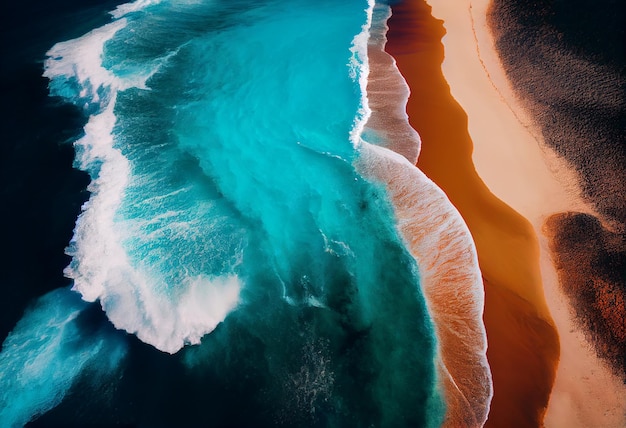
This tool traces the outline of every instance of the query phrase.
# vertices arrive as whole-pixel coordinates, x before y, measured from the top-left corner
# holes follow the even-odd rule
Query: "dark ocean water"
[[[367,108],[360,79],[366,63],[365,46],[372,4],[364,0],[308,2],[240,1],[224,2],[169,1],[139,4],[110,17],[117,3],[11,4],[2,27],[3,140],[2,147],[3,236],[1,321],[3,343],[0,355],[0,425],[7,426],[290,426],[438,426],[445,410],[436,381],[434,332],[420,287],[419,268],[396,231],[392,209],[382,185],[363,179],[354,166]]]
[[[48,95],[48,80],[42,77],[44,54],[58,38],[75,37],[93,25],[100,25],[110,19],[106,10],[115,6],[116,2],[84,2],[70,1],[63,3],[29,1],[6,5],[0,18],[0,54],[2,58],[0,70],[0,82],[2,94],[0,120],[4,135],[0,147],[0,191],[3,202],[0,211],[3,247],[0,259],[0,336],[3,342],[27,309],[41,296],[60,287],[67,287],[71,282],[63,276],[63,268],[70,262],[64,250],[68,243],[81,205],[87,200],[88,176],[72,167],[74,152],[71,142],[81,134],[86,117],[80,110]],[[96,311],[89,324],[113,331]],[[54,322],[66,314],[56,313],[47,321]],[[85,306],[74,298],[69,306]],[[45,395],[51,392],[44,387],[39,390]],[[3,365],[2,372],[7,373],[9,369]],[[89,310],[82,319],[87,321]],[[87,341],[87,346],[93,346],[93,342]]]
[[[1,52],[0,82],[2,94],[0,119],[3,131],[0,160],[2,206],[0,213],[2,224],[2,256],[0,260],[0,281],[3,297],[0,301],[0,337],[4,338],[13,327],[32,298],[69,283],[63,276],[62,270],[70,261],[63,251],[72,235],[72,230],[81,205],[88,197],[86,190],[89,180],[88,176],[72,167],[74,152],[71,141],[81,134],[86,118],[80,110],[48,95],[48,80],[42,76],[45,53],[54,41],[78,36],[94,25],[100,25],[110,19],[107,12],[119,2],[93,2],[72,1],[57,3],[38,1],[12,3],[3,8],[0,40]]]

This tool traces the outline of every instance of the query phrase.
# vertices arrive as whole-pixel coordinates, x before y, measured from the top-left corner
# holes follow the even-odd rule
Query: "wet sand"
[[[532,427],[540,426],[547,406],[556,371],[559,353],[558,336],[544,298],[539,263],[539,246],[532,224],[496,197],[477,174],[472,159],[473,143],[468,130],[468,116],[452,96],[441,69],[444,54],[441,39],[445,33],[442,22],[433,18],[429,7],[425,2],[416,0],[393,5],[393,15],[389,21],[387,52],[393,55],[411,90],[411,95],[407,107],[410,122],[422,138],[422,147],[417,166],[444,191],[464,218],[474,238],[484,282],[486,303],[484,317],[489,345],[487,355],[493,375],[494,395],[486,426],[498,427],[507,426]]]
[[[485,355],[487,344],[483,321],[484,293],[475,248],[468,230],[459,214],[451,205],[444,193],[416,167],[403,157],[394,152],[372,145],[364,144],[361,150],[362,171],[368,176],[385,183],[394,208],[399,230],[412,254],[417,260],[420,272],[420,282],[429,312],[433,320],[438,343],[438,376],[446,404],[446,412],[442,427],[452,428],[463,427],[481,427],[486,420],[493,392],[491,374]]]
[[[419,267],[420,283],[435,330],[437,341],[438,383],[442,390],[446,406],[443,427],[480,427],[485,423],[493,394],[492,379],[486,356],[486,333],[482,319],[485,295],[474,242],[462,218],[443,192],[415,166],[420,148],[420,140],[415,130],[410,126],[405,109],[410,90],[395,64],[394,59],[384,51],[387,27],[385,23],[391,12],[388,6],[377,4],[374,9],[374,17],[368,42],[369,73],[366,85],[370,113],[365,128],[365,139],[376,144],[361,142],[360,155],[357,165],[363,174],[385,184],[394,207],[398,230]]]
[[[596,215],[608,206],[588,204],[576,171],[542,143],[543,129],[532,120],[534,112],[521,104],[502,67],[487,26],[487,0],[464,0],[461,4],[437,0],[430,0],[435,16],[445,19],[445,31],[440,22],[431,18],[424,1],[409,2],[415,16],[407,14],[406,4],[394,7],[390,38],[395,37],[395,57],[412,90],[410,109],[411,122],[423,138],[423,152],[419,163],[436,175],[441,185],[464,215],[476,240],[481,264],[486,281],[486,305],[485,318],[489,342],[488,355],[493,368],[495,395],[488,426],[509,426],[517,413],[527,427],[539,422],[549,395],[545,424],[549,427],[626,427],[626,389],[622,380],[598,358],[587,333],[580,330],[581,320],[575,313],[559,283],[550,248],[575,248],[550,238],[553,234],[543,234],[545,221],[556,213],[575,210],[578,216]],[[515,286],[500,287],[489,275],[491,268],[486,263],[485,250],[486,232],[477,228],[476,216],[503,218],[484,202],[484,185],[480,195],[462,196],[479,187],[480,179],[484,180],[490,191],[528,219],[514,222],[524,230],[539,237],[539,247],[531,243],[539,252],[541,279],[533,282],[536,293],[517,294]],[[553,326],[549,328],[537,321],[549,321],[542,309],[546,306],[531,297],[542,294],[541,280],[551,314],[559,332],[561,353],[552,395],[542,369],[549,369],[552,377],[554,373],[547,361],[555,358],[554,343],[545,348],[533,339],[535,329],[543,330],[542,338],[556,337]],[[604,279],[594,297],[594,308],[603,307],[603,311],[595,311],[595,326],[619,326],[620,316],[609,317],[610,309],[619,299],[614,286],[606,281],[606,269],[596,269],[597,278]],[[568,271],[569,289],[580,287],[589,276],[588,267],[598,268],[598,259],[592,260],[587,251],[582,263],[564,263],[573,252],[563,250],[555,259],[561,280]],[[610,255],[599,260],[612,262],[614,274],[620,263],[619,238],[605,231],[595,254]],[[530,360],[520,358],[522,367],[506,355],[510,351],[514,358],[518,353],[507,346],[510,335],[528,334],[517,339],[513,346],[532,350],[523,352]],[[432,146],[441,157],[427,155],[429,142],[449,141],[466,139],[466,144]],[[517,301],[519,316],[497,306],[501,300]],[[459,177],[461,172],[471,177],[472,184],[465,183]],[[507,268],[503,273],[518,278],[518,271]],[[530,310],[525,303],[538,307],[538,312],[528,317]],[[446,51],[445,60],[438,40],[442,37]],[[463,153],[464,159],[454,163],[455,153]],[[514,412],[506,423],[506,406]],[[515,323],[526,325],[524,334]],[[471,198],[486,211],[466,200]],[[437,126],[449,128],[438,133]],[[517,402],[533,398],[533,403]],[[572,219],[569,214],[557,220]],[[481,177],[474,176],[474,165]],[[622,330],[616,328],[618,341]],[[498,219],[491,227],[499,228]],[[526,417],[530,411],[534,422]],[[451,85],[452,99],[446,81]],[[605,346],[608,353],[616,353]],[[547,224],[553,228],[557,222]]]

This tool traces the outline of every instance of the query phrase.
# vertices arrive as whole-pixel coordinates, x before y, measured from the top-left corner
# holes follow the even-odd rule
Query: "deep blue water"
[[[399,237],[384,188],[361,177],[354,167],[367,106],[360,79],[367,63],[364,43],[372,6],[365,1],[165,1],[106,14],[115,4],[68,6],[67,10],[41,5],[35,7],[50,33],[32,39],[4,71],[16,106],[28,95],[34,100],[11,114],[15,143],[2,158],[12,209],[2,213],[11,230],[8,242],[16,243],[4,261],[9,277],[1,283],[13,294],[3,324],[5,338],[0,356],[0,426],[62,426],[438,426],[444,410],[435,376],[435,339],[419,284],[419,268]],[[23,40],[28,29],[13,28],[5,39]],[[11,10],[16,20],[25,11]],[[7,53],[19,50],[9,43]]]
[[[70,141],[80,135],[85,118],[79,109],[48,96],[48,80],[41,76],[45,53],[55,41],[79,36],[93,26],[102,25],[110,19],[106,11],[115,7],[116,2],[97,2],[69,1],[58,3],[29,1],[6,4],[0,17],[0,53],[2,60],[0,69],[1,109],[0,121],[3,131],[3,138],[0,147],[0,190],[3,203],[0,209],[3,247],[0,270],[3,297],[0,301],[0,337],[4,338],[15,324],[31,298],[70,283],[63,277],[62,270],[69,262],[63,251],[72,235],[72,230],[81,205],[88,195],[84,190],[89,182],[88,176],[72,167],[74,153]],[[67,22],[75,23],[68,27]]]

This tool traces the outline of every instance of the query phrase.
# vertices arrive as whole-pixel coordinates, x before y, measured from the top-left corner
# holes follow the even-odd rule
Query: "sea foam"
[[[301,0],[284,7],[282,2],[162,2],[143,8],[134,5],[119,11],[119,21],[56,49],[47,64],[53,94],[64,96],[91,113],[83,138],[77,142],[77,165],[91,174],[91,199],[85,204],[68,251],[73,259],[66,272],[85,299],[99,301],[113,324],[166,352],[175,352],[187,343],[197,343],[223,319],[224,324],[198,346],[185,350],[185,356],[198,351],[197,361],[213,380],[239,388],[249,408],[263,407],[262,415],[241,416],[248,427],[294,398],[306,401],[304,413],[310,426],[327,422],[329,426],[438,426],[444,414],[436,381],[435,336],[422,291],[416,260],[404,246],[386,193],[380,183],[366,180],[355,168],[365,124],[370,114],[366,96],[368,70],[368,44],[374,1],[312,2]],[[321,358],[299,358],[299,350],[308,353],[307,342],[323,344]],[[170,412],[148,406],[151,413]],[[219,390],[210,389],[207,394],[221,395]],[[161,355],[161,361],[178,361]]]
[[[415,165],[419,154],[421,143],[418,133],[410,126],[405,108],[407,104],[410,90],[406,82],[396,66],[395,59],[385,52],[384,48],[386,43],[387,21],[391,14],[391,8],[385,4],[377,2],[372,12],[373,20],[369,30],[366,46],[368,63],[366,85],[362,90],[368,99],[364,102],[369,110],[380,114],[370,114],[363,132],[363,138],[371,143],[388,148],[402,155]]]
[[[486,356],[487,340],[482,317],[484,305],[484,290],[475,247],[470,232],[462,218],[444,193],[414,165],[419,153],[420,140],[416,132],[409,127],[407,114],[398,106],[405,106],[409,93],[406,83],[397,69],[394,60],[384,51],[387,18],[391,15],[389,6],[378,4],[369,45],[370,69],[376,71],[376,76],[368,80],[366,101],[370,106],[371,115],[364,129],[363,138],[370,141],[361,143],[357,167],[367,177],[385,183],[394,208],[398,228],[408,248],[418,263],[422,287],[436,330],[439,350],[438,361],[440,381],[445,395],[447,409],[444,427],[464,426],[479,427],[485,424],[493,393],[492,380]],[[389,103],[388,96],[391,91],[397,104]]]
[[[84,328],[82,319],[89,305],[81,300],[77,294],[67,289],[57,289],[38,299],[19,322],[3,343],[0,355],[0,425],[4,427],[22,427],[28,422],[59,404],[75,382],[83,373],[88,372],[93,382],[115,371],[126,352],[126,345],[122,338],[109,330],[105,326]]]
[[[485,424],[493,392],[491,374],[486,357],[487,341],[482,317],[484,304],[484,291],[475,248],[470,233],[461,217],[442,191],[417,168],[402,156],[388,149],[366,143],[362,145],[361,169],[373,179],[386,183],[397,219],[397,226],[405,240],[407,246],[417,261],[420,269],[421,285],[426,298],[429,311],[434,321],[439,347],[439,374],[447,405],[445,426],[453,427],[458,426],[478,427]]]
[[[129,24],[125,17],[92,31],[77,39],[59,43],[48,52],[44,75],[50,79],[50,94],[64,97],[92,113],[84,129],[85,135],[75,143],[77,154],[76,164],[93,177],[88,189],[92,194],[77,222],[68,253],[74,259],[64,273],[75,282],[73,288],[88,301],[98,300],[115,326],[135,334],[142,340],[166,352],[176,352],[187,343],[198,343],[201,337],[212,330],[239,302],[238,296],[241,285],[236,275],[215,276],[209,275],[191,275],[172,284],[172,277],[140,265],[130,257],[124,243],[131,228],[119,219],[119,211],[129,185],[136,180],[131,165],[116,142],[114,129],[118,119],[114,112],[119,94],[130,89],[149,90],[146,83],[176,52],[175,50],[149,62],[145,68],[133,68],[137,72],[120,75],[103,66],[106,43]],[[119,8],[112,16],[120,17],[153,4],[153,2],[137,2]],[[177,291],[172,295],[166,291],[174,287]]]

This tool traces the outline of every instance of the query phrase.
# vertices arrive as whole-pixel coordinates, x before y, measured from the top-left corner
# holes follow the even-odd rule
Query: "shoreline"
[[[470,133],[474,138],[476,150],[473,157],[479,174],[496,194],[530,220],[539,239],[541,272],[547,302],[559,333],[561,349],[559,364],[545,419],[546,427],[590,427],[605,428],[626,426],[626,399],[626,386],[596,354],[584,331],[579,326],[570,303],[559,283],[555,261],[545,223],[556,213],[572,211],[598,217],[597,210],[585,200],[577,171],[545,144],[540,126],[535,123],[532,114],[520,100],[508,79],[495,47],[488,21],[489,0],[466,0],[467,10],[453,10],[441,0],[428,0],[438,14],[446,20],[455,19],[448,27],[448,39],[443,41],[448,55],[443,65],[443,72],[452,88],[452,94],[475,119],[475,126],[470,119]],[[473,48],[465,39],[469,30],[474,34],[474,52],[484,73],[480,77],[476,61],[476,78],[471,85],[464,84],[462,77],[457,75],[460,59],[459,51]],[[494,135],[489,127],[482,127],[479,116],[487,109],[502,121],[509,120],[506,134]],[[502,180],[504,170],[522,184],[523,188]],[[499,147],[516,152],[515,158],[497,152]],[[479,85],[480,80],[492,86],[491,94]],[[500,135],[508,137],[516,135],[504,144],[497,139]],[[461,60],[466,68],[472,63]]]
[[[369,73],[366,91],[370,115],[364,129],[364,140],[361,144],[361,157],[356,166],[364,175],[384,184],[394,207],[398,231],[419,267],[420,285],[434,326],[438,344],[437,361],[438,383],[445,398],[446,408],[443,427],[479,427],[485,423],[493,394],[492,379],[486,355],[487,339],[482,319],[485,296],[475,247],[469,231],[462,218],[443,192],[415,166],[421,145],[420,138],[410,125],[404,107],[409,99],[409,89],[394,60],[384,49],[391,10],[387,5],[376,5],[374,9],[374,18],[368,42]],[[371,136],[380,146],[366,142]]]
[[[561,354],[558,370],[553,360],[552,375],[555,381],[551,392],[547,384],[540,388],[534,378],[526,379],[525,392],[515,388],[515,382],[523,382],[505,371],[519,370],[519,366],[507,360],[493,365],[494,352],[512,332],[510,323],[523,318],[513,317],[505,329],[500,322],[506,317],[506,313],[497,313],[495,301],[516,299],[507,293],[516,287],[496,287],[494,281],[486,278],[487,307],[485,313],[494,378],[494,405],[487,426],[506,422],[504,411],[500,413],[504,392],[512,410],[525,395],[535,393],[542,397],[534,406],[538,422],[545,418],[546,426],[617,427],[623,425],[624,405],[618,398],[626,393],[626,388],[597,357],[572,318],[569,305],[558,285],[557,275],[543,231],[543,223],[552,213],[574,210],[594,215],[594,210],[582,201],[576,175],[553,151],[541,144],[541,132],[531,119],[530,113],[521,107],[501,65],[486,22],[489,0],[465,1],[465,8],[438,0],[428,0],[436,17],[444,19],[443,24],[431,17],[430,36],[425,32],[426,24],[413,31],[406,25],[391,26],[403,39],[392,53],[413,92],[407,110],[423,140],[423,154],[419,161],[428,174],[435,175],[455,204],[471,205],[462,196],[452,197],[462,187],[452,179],[446,169],[458,170],[450,156],[459,156],[458,152],[442,153],[439,159],[428,160],[428,141],[442,141],[437,129],[425,130],[433,120],[419,119],[419,115],[428,115],[427,106],[419,107],[430,95],[435,103],[441,103],[430,88],[420,87],[420,79],[432,78],[432,73],[443,73],[441,87],[449,85],[448,102],[457,103],[457,123],[463,122],[463,114],[467,113],[466,131],[471,144],[461,156],[471,156],[470,167],[464,172],[487,187],[493,198],[499,198],[528,220],[525,231],[536,236],[532,258],[539,267],[535,293],[516,293],[535,307],[519,312],[530,316],[534,310],[540,316],[528,318],[546,322],[559,333]],[[483,232],[476,238],[484,276],[491,276],[479,244]],[[472,231],[476,231],[476,220],[468,219],[468,210],[460,209]],[[435,46],[442,38],[446,53],[434,52]],[[409,19],[399,6],[394,6],[394,16],[405,15],[401,20]],[[412,4],[426,14],[425,3],[415,0]],[[424,71],[425,61],[430,62],[430,72]],[[419,67],[417,58],[409,59],[422,51]],[[450,126],[449,120],[439,126]],[[483,211],[482,216],[494,215]],[[430,45],[424,39],[430,37]]]
[[[539,245],[532,226],[528,221],[493,194],[476,171],[472,157],[474,148],[473,137],[468,130],[468,117],[463,108],[453,97],[441,69],[444,53],[441,40],[446,33],[443,22],[432,17],[429,6],[423,1],[395,4],[389,26],[387,50],[396,60],[397,65],[411,89],[407,110],[411,124],[422,137],[422,150],[417,165],[431,179],[441,187],[462,215],[474,238],[485,285],[485,307],[484,318],[489,345],[487,353],[493,376],[494,394],[488,421],[485,426],[506,426],[515,420],[519,426],[535,427],[541,424],[547,407],[558,361],[559,341],[543,292],[539,262]],[[460,70],[465,84],[472,83],[472,77],[466,68]],[[494,123],[490,121],[482,126],[492,132]]]

